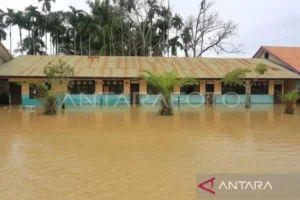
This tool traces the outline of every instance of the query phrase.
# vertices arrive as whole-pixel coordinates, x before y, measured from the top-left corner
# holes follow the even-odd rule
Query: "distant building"
[[[245,103],[245,90],[243,87],[234,85],[225,85],[221,83],[222,77],[228,72],[239,67],[254,69],[258,63],[265,63],[269,68],[268,72],[263,76],[259,78],[258,82],[253,85],[252,90],[251,102],[254,104],[267,104],[280,103],[279,93],[290,91],[296,88],[296,83],[299,83],[300,77],[296,70],[300,68],[293,67],[293,69],[283,61],[272,59],[273,55],[268,51],[269,55],[265,54],[261,49],[254,58],[243,59],[237,58],[197,58],[133,57],[77,56],[19,56],[12,60],[5,50],[0,51],[0,55],[5,63],[0,68],[0,79],[2,85],[7,85],[9,89],[1,92],[6,94],[7,100],[3,103],[30,105],[35,105],[40,102],[35,98],[35,91],[30,85],[30,80],[47,81],[43,73],[43,67],[49,63],[58,61],[60,58],[75,68],[75,74],[71,79],[73,86],[69,88],[70,93],[69,98],[65,100],[66,105],[79,104],[89,104],[92,102],[96,105],[105,105],[124,104],[129,101],[132,104],[137,104],[143,102],[143,104],[154,104],[158,99],[158,94],[142,80],[137,80],[136,77],[142,73],[142,70],[147,69],[158,73],[175,69],[179,77],[191,76],[195,78],[199,81],[199,85],[192,86],[181,88],[174,88],[174,100],[180,99],[181,104],[189,103],[194,104],[204,103],[207,99],[196,93],[211,97],[209,103],[224,104],[224,98],[227,104],[233,104],[237,102],[236,95],[225,95],[229,92],[236,92],[239,96],[241,103]],[[250,82],[256,77],[253,75],[248,78]],[[84,94],[84,102],[82,102],[82,94]]]

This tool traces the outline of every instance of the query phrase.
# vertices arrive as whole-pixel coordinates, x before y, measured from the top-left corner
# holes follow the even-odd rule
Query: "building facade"
[[[10,89],[7,93],[8,99],[6,103],[20,105],[38,105],[39,101],[36,97],[36,92],[31,85],[32,81],[41,81],[48,82],[43,73],[43,68],[50,62],[54,63],[61,59],[74,68],[75,72],[74,76],[69,78],[72,84],[65,99],[65,104],[74,106],[93,105],[97,106],[110,105],[143,104],[143,105],[156,104],[159,99],[159,94],[143,80],[138,80],[137,77],[142,74],[145,69],[149,70],[155,73],[161,73],[165,71],[175,70],[179,77],[194,77],[200,84],[181,88],[174,88],[173,99],[174,103],[187,104],[201,104],[205,103],[224,104],[228,104],[245,103],[245,88],[235,85],[226,85],[221,82],[222,77],[228,72],[239,67],[254,69],[258,63],[262,63],[268,65],[268,71],[255,82],[252,87],[251,103],[256,104],[267,104],[280,103],[279,94],[293,89],[293,84],[300,80],[300,76],[289,69],[277,63],[267,59],[261,58],[245,59],[221,58],[165,58],[157,57],[153,58],[145,57],[108,57],[86,56],[20,56],[0,66],[0,80],[8,85]],[[250,74],[247,81],[252,81],[256,78],[256,74]]]

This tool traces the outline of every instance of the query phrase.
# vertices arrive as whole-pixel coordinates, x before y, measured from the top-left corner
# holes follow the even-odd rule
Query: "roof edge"
[[[8,60],[4,60],[7,62],[13,59],[13,57],[6,47],[3,45],[1,41],[0,42],[0,49],[1,47],[8,56],[9,58]]]

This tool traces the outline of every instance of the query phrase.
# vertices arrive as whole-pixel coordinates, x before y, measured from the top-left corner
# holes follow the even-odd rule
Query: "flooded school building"
[[[36,96],[36,92],[30,84],[33,81],[48,81],[43,73],[43,68],[50,62],[54,63],[61,59],[74,68],[75,74],[70,79],[73,85],[69,89],[69,97],[65,101],[66,105],[78,104],[90,104],[92,101],[94,105],[137,104],[153,104],[159,99],[157,92],[143,81],[136,78],[146,69],[156,73],[161,73],[165,71],[175,70],[179,77],[192,77],[198,79],[199,85],[189,86],[181,88],[174,88],[173,100],[181,104],[199,104],[203,103],[220,104],[224,103],[224,98],[227,104],[235,104],[237,100],[235,93],[239,95],[239,99],[241,103],[245,103],[245,87],[236,85],[225,85],[220,81],[226,73],[236,68],[245,68],[254,69],[258,63],[262,63],[268,65],[268,71],[255,82],[251,89],[251,103],[256,104],[268,104],[281,103],[281,99],[279,94],[288,92],[296,89],[300,89],[300,47],[261,47],[253,57],[244,59],[238,58],[200,58],[170,57],[128,57],[84,56],[40,56],[24,55],[13,58],[0,42],[0,104],[23,105],[36,105],[40,103]],[[256,75],[251,74],[248,81],[255,79]],[[84,94],[84,101],[81,100]]]

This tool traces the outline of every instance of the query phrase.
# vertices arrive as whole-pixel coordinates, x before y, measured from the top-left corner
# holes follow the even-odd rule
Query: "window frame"
[[[102,84],[102,88],[103,94],[108,94],[117,95],[124,94],[124,87],[125,81],[123,80],[103,80]],[[105,87],[108,87],[108,92],[105,91]],[[116,84],[113,83],[116,82]]]
[[[77,79],[73,79],[72,81],[71,79],[68,85],[68,88],[69,94],[73,95],[80,94],[95,94],[96,88],[96,80],[87,80]],[[80,84],[77,83],[80,82]],[[89,87],[90,85],[90,89]],[[74,91],[75,90],[77,91]]]

